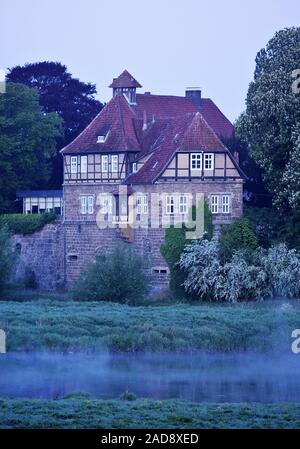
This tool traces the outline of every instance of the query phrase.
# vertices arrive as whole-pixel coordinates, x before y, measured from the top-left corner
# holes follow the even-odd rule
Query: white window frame
[[[204,153],[204,170],[213,170],[214,168],[214,153]],[[210,164],[207,164],[211,166],[207,167],[206,166],[207,161]]]
[[[106,139],[106,136],[104,135],[98,135],[97,138],[97,143],[104,143]]]
[[[187,214],[188,212],[188,196],[186,195],[180,195],[179,198],[179,213],[182,214]]]
[[[81,156],[80,161],[80,170],[81,174],[87,174],[88,168],[88,157],[86,156]]]
[[[112,155],[111,158],[111,172],[114,173],[118,173],[119,171],[119,156],[117,155]]]
[[[212,194],[210,198],[210,209],[212,214],[218,214],[219,212],[219,195],[213,194]]]
[[[101,195],[100,200],[100,207],[101,213],[106,214],[112,214],[112,196],[108,194],[106,195]]]
[[[225,214],[230,214],[231,206],[231,195],[229,194],[222,194],[221,201],[222,209],[222,213]]]
[[[138,214],[148,214],[148,196],[143,194],[139,194],[137,195],[136,204],[136,209]]]
[[[132,172],[135,173],[137,172],[137,164],[135,161],[132,165]]]
[[[71,156],[70,162],[71,168],[71,174],[77,174],[77,170],[78,160],[77,156]]]
[[[167,195],[166,198],[165,208],[166,212],[167,215],[171,215],[175,214],[175,205],[176,201],[175,200],[175,196],[173,195]]]
[[[108,173],[108,155],[102,155],[101,158],[101,172],[104,173]]]
[[[93,195],[89,195],[88,197],[87,195],[87,214],[91,214],[90,215],[94,213],[94,197]]]
[[[191,153],[190,166],[191,171],[200,170],[202,170],[202,153]],[[199,168],[198,166],[199,163]],[[193,166],[194,165],[196,166]]]
[[[80,196],[80,212],[82,215],[86,215],[87,213],[87,197],[85,196]]]

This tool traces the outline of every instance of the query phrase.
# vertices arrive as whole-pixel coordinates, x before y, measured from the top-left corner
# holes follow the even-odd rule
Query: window
[[[173,196],[167,196],[166,199],[166,214],[174,214],[175,212],[175,200]]]
[[[192,153],[191,156],[191,170],[200,170],[202,167],[202,154],[200,153]]]
[[[137,213],[140,214],[147,214],[148,212],[148,199],[147,195],[138,195],[137,198],[136,203]]]
[[[101,213],[106,214],[111,214],[112,212],[112,199],[111,195],[102,195],[100,201],[100,205]]]
[[[73,174],[77,174],[77,156],[72,156],[71,159],[71,173]]]
[[[89,196],[87,197],[88,201],[88,211],[87,209],[88,214],[93,214],[94,210],[94,196]]]
[[[118,173],[118,155],[113,155],[111,158],[112,173]]]
[[[218,212],[218,199],[219,199],[218,195],[211,195],[211,204],[210,202],[211,209],[211,213],[213,214],[217,214]]]
[[[87,156],[81,156],[81,174],[86,174],[87,172]]]
[[[187,196],[185,195],[180,195],[179,200],[179,213],[182,214],[186,214],[188,211],[188,205]]]
[[[101,158],[101,165],[102,173],[104,173],[108,172],[108,156],[106,155],[102,155]]]
[[[80,199],[80,213],[82,214],[86,214],[87,212],[87,197],[85,196],[81,196]]]
[[[208,153],[204,154],[204,169],[207,170],[213,170],[214,166],[214,162],[213,153]]]
[[[81,196],[80,199],[80,213],[83,214],[93,214],[94,210],[94,196],[92,195],[88,195],[90,196]]]
[[[230,195],[222,195],[222,213],[226,214],[230,213]]]
[[[98,135],[97,138],[97,143],[104,143],[106,139],[106,136],[104,135]]]
[[[133,163],[132,167],[132,171],[133,173],[137,172],[137,163]]]

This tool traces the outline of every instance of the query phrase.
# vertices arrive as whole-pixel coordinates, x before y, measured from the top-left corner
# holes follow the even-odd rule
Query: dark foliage
[[[54,214],[50,213],[45,213],[43,214],[30,214],[26,215],[22,214],[8,214],[0,215],[0,227],[6,226],[12,234],[21,234],[25,235],[28,234],[32,234],[42,229],[45,225],[54,221],[58,217]]]
[[[95,85],[90,83],[85,83],[73,77],[67,70],[66,66],[58,62],[45,61],[43,62],[33,63],[22,66],[16,66],[10,69],[7,75],[7,82],[20,83],[37,89],[41,106],[45,112],[56,112],[63,120],[64,136],[57,138],[57,152],[52,161],[52,172],[51,181],[48,187],[59,188],[62,183],[62,159],[58,152],[61,149],[75,138],[90,122],[102,108],[103,105],[95,99],[96,91]]]
[[[229,261],[235,252],[239,250],[255,250],[258,246],[258,240],[255,231],[254,227],[248,219],[243,218],[235,221],[229,225],[223,226],[222,228],[220,240],[220,249],[221,257],[222,261]]]

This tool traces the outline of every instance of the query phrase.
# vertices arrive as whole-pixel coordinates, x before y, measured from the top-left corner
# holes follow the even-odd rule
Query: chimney
[[[192,99],[193,102],[197,109],[200,110],[201,104],[201,89],[198,87],[187,87],[185,93],[185,97],[188,98]]]

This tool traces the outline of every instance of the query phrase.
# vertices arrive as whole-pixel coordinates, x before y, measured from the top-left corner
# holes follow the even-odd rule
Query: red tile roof
[[[191,98],[166,95],[137,94],[137,105],[130,105],[123,94],[117,93],[78,137],[61,151],[65,154],[88,153],[103,153],[127,151],[135,152],[137,160],[149,153],[149,158],[139,171],[130,175],[125,182],[129,184],[154,182],[163,170],[176,151],[228,151],[221,141],[219,137],[231,137],[234,131],[234,127],[210,99],[201,99],[199,111]],[[111,87],[138,87],[141,85],[125,70],[111,85]],[[97,135],[106,135],[105,143],[97,143]]]
[[[148,120],[159,118],[174,117],[188,113],[197,112],[198,110],[191,98],[172,96],[145,94],[137,94],[137,105],[136,109],[138,117],[141,118],[146,114]],[[201,98],[201,104],[200,111],[209,125],[211,126],[218,136],[228,138],[233,136],[234,128],[231,123],[219,109],[211,99]]]
[[[122,87],[126,88],[133,87],[138,88],[142,87],[138,81],[126,70],[124,70],[119,76],[119,77],[113,79],[113,81],[110,85],[109,87],[112,88],[122,88]]]
[[[118,92],[106,105],[87,127],[69,144],[60,151],[64,154],[106,152],[135,151],[140,151],[141,147],[136,135],[134,124],[134,112],[122,94]],[[106,139],[104,143],[97,143],[97,135],[103,135],[103,130],[106,130]]]
[[[171,119],[166,121],[164,130],[157,140],[158,143],[152,155],[145,163],[138,172],[131,174],[126,181],[129,184],[151,183],[156,180],[176,151],[194,150],[213,151],[228,151],[214,132],[207,123],[201,114],[198,112],[195,114],[188,114]],[[140,158],[140,153],[137,158]]]

